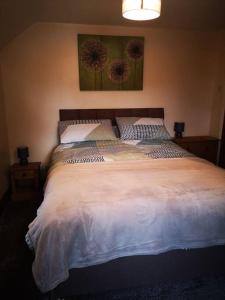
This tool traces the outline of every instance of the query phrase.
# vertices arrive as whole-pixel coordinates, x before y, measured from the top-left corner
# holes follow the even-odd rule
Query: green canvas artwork
[[[144,37],[120,36],[88,35],[84,34],[78,34],[78,48],[79,70],[80,90],[85,91],[128,90],[143,90],[143,73],[144,51]]]

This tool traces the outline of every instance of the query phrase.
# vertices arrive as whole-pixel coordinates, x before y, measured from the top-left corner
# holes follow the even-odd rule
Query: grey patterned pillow
[[[120,131],[120,138],[124,140],[146,140],[150,139],[159,140],[167,140],[171,139],[171,137],[166,129],[164,125],[163,119],[155,118],[146,118],[126,117],[122,117],[120,118],[116,118],[117,123]]]
[[[59,124],[58,128],[59,132],[60,143],[69,143],[83,141],[107,140],[114,140],[117,138],[116,137],[111,124],[111,121],[107,119],[103,120],[76,120],[60,121]]]

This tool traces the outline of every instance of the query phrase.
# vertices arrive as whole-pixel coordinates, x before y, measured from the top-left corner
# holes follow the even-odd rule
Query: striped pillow
[[[164,123],[163,119],[159,118],[148,118],[128,117],[117,117],[116,120],[119,128],[120,134],[121,139],[126,140],[145,140],[149,139],[162,140],[168,140],[172,138],[170,136],[164,125]]]
[[[84,141],[107,140],[116,140],[116,137],[112,127],[111,122],[110,120],[70,120],[68,121],[60,121],[59,124],[59,131],[60,143],[68,143]]]

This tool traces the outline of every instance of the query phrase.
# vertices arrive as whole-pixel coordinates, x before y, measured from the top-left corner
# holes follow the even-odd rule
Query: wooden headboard
[[[60,109],[59,114],[60,112],[60,121],[82,119],[110,119],[112,120],[112,124],[115,125],[115,117],[145,117],[160,118],[164,118],[164,109],[162,108],[124,108],[120,109]]]

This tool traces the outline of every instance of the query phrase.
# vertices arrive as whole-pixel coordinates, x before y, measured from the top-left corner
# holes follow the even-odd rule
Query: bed
[[[33,264],[33,274],[39,288],[45,293],[50,293],[52,298],[91,293],[96,293],[114,289],[188,279],[204,275],[224,274],[225,266],[225,171],[204,160],[198,158],[183,150],[170,141],[150,142],[142,141],[138,142],[114,140],[60,145],[55,149],[45,191],[45,198],[34,221],[30,224],[26,239],[29,246],[35,250],[35,260]],[[115,127],[117,117],[164,118],[164,110],[160,108],[142,108],[140,109],[114,109],[60,110],[60,121],[96,119],[110,119]]]

